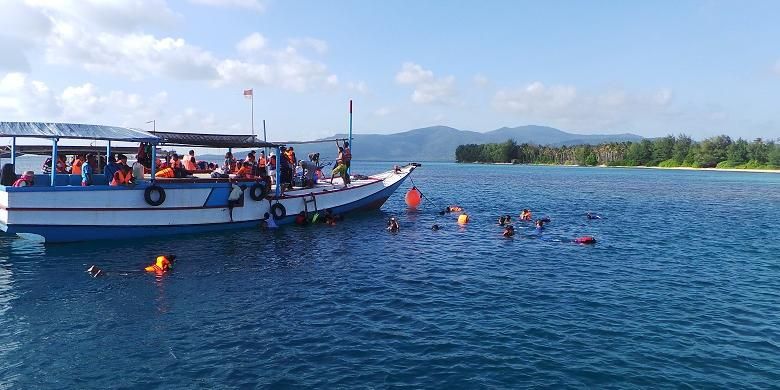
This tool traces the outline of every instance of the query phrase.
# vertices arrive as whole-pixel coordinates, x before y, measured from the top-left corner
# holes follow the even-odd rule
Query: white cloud
[[[43,116],[47,118],[51,118],[55,116],[58,110],[55,99],[47,85],[40,81],[30,79],[26,74],[20,73],[6,73],[0,80],[0,115],[7,119],[28,120],[37,116]]]
[[[190,0],[190,2],[197,4],[220,7],[233,7],[246,9],[261,12],[265,10],[265,5],[264,1],[258,0]]]
[[[181,16],[172,11],[165,0],[124,1],[118,0],[27,0],[26,4],[31,8],[40,10],[49,17],[62,20],[66,19],[80,26],[87,26],[91,29],[98,29],[102,31],[123,32],[134,31],[146,27],[170,27],[182,18]]]
[[[375,116],[381,117],[385,117],[393,112],[392,108],[388,107],[381,107],[373,111]]]
[[[411,85],[415,87],[411,97],[412,101],[419,104],[452,104],[456,103],[455,98],[456,93],[455,82],[455,78],[451,76],[440,78],[435,77],[434,73],[415,63],[408,62],[403,64],[401,70],[397,73],[395,78],[397,83],[405,85]]]
[[[264,36],[259,33],[255,32],[240,41],[236,46],[236,47],[239,52],[248,53],[256,52],[265,48],[267,42]]]
[[[482,88],[486,87],[490,85],[490,81],[487,77],[480,73],[479,73],[475,75],[474,74],[473,81],[474,83],[477,87]]]
[[[530,122],[536,122],[573,128],[593,129],[628,125],[645,120],[655,120],[662,116],[672,114],[671,105],[673,97],[671,89],[663,88],[648,94],[631,93],[621,89],[610,89],[600,93],[581,93],[572,85],[556,85],[548,86],[538,81],[521,88],[500,90],[494,95],[493,106],[498,111],[517,115]]]
[[[317,54],[325,54],[328,50],[328,45],[325,41],[315,38],[308,37],[304,38],[295,38],[289,40],[290,46],[297,48],[306,49],[310,49],[314,50]]]
[[[368,93],[368,88],[366,83],[362,81],[359,81],[355,82],[350,82],[346,83],[346,86],[348,90],[356,92],[361,94],[365,94]]]

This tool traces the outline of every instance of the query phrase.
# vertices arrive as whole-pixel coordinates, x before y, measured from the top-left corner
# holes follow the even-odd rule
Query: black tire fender
[[[163,188],[159,186],[155,185],[151,185],[145,189],[144,196],[146,203],[152,206],[157,206],[161,205],[165,202],[166,198],[166,194]],[[156,191],[159,195],[157,200],[155,202],[152,198],[152,193]]]
[[[249,195],[251,199],[255,201],[259,201],[263,199],[267,196],[268,192],[267,187],[262,183],[255,183],[250,189]]]
[[[278,220],[284,218],[286,215],[286,208],[280,203],[276,203],[271,206],[270,210],[274,220]]]

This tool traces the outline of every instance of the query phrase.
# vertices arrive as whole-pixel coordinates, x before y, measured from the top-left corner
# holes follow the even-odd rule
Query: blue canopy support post
[[[15,172],[16,170],[16,137],[12,137],[11,150],[11,163],[14,167]]]
[[[55,188],[56,180],[58,153],[57,149],[58,145],[58,138],[52,138],[52,151],[51,174],[51,178],[50,185]]]
[[[151,177],[150,179],[153,186],[155,182],[156,166],[156,151],[157,145],[153,144],[152,146],[151,159],[151,165],[150,169]]]
[[[281,161],[281,151],[279,146],[275,147],[276,165],[276,171],[275,175],[276,187],[276,198],[279,198],[281,195],[281,182],[280,184],[282,166]]]
[[[109,139],[107,144],[106,151],[106,162],[107,164],[111,163],[113,159],[111,157],[111,142]]]

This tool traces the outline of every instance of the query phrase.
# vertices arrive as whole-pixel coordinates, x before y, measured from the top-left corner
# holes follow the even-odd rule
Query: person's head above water
[[[431,229],[435,231],[440,229],[439,225],[435,224],[433,225],[432,225]]]

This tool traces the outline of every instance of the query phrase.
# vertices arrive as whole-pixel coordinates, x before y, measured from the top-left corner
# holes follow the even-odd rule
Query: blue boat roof
[[[26,122],[0,122],[0,137],[10,137],[74,139],[106,140],[115,141],[138,142],[147,142],[155,144],[159,142],[159,138],[153,134],[137,129],[114,126],[83,124],[61,123]]]

